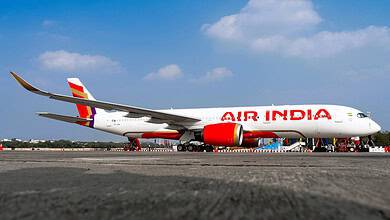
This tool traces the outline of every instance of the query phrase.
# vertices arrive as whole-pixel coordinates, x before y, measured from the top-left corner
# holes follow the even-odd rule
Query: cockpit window
[[[363,113],[358,113],[357,116],[359,118],[364,118],[369,117]]]

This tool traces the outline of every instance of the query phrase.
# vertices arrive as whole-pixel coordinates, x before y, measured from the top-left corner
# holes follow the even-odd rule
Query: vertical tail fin
[[[67,80],[71,90],[73,97],[75,97],[92,100],[96,100],[88,90],[81,82],[78,78],[68,78]],[[104,112],[104,110],[88,106],[77,104],[76,105],[77,109],[81,118],[89,118],[93,119],[96,114],[100,112]],[[91,124],[85,126],[88,126],[93,127],[93,121],[91,122],[86,122]]]

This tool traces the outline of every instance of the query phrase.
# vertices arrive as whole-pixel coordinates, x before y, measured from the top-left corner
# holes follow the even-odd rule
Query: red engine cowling
[[[234,123],[218,123],[220,124],[216,124],[206,125],[203,130],[203,141],[205,144],[225,146],[239,146],[242,144],[243,138],[243,129],[242,125]]]
[[[260,138],[244,138],[243,141],[242,145],[240,146],[249,148],[254,147],[259,147],[260,145]]]

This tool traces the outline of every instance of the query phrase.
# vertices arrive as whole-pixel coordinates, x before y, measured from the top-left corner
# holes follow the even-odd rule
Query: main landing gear
[[[128,138],[129,142],[128,144],[125,144],[124,149],[124,151],[139,151],[141,150],[141,146],[140,142],[138,138]]]
[[[177,146],[177,150],[183,152],[183,151],[196,152],[204,152],[204,151],[208,152],[212,152],[214,149],[214,147],[212,145],[204,144],[197,145],[192,143],[186,142],[188,143],[178,144]]]

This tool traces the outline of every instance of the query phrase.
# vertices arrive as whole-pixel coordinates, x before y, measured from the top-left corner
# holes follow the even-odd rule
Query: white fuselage
[[[380,131],[380,126],[360,111],[356,109],[348,107],[335,105],[284,105],[282,106],[232,107],[160,110],[162,112],[193,117],[201,119],[199,122],[194,123],[182,124],[187,131],[201,130],[205,125],[226,122],[238,123],[242,125],[245,132],[253,132],[254,136],[250,137],[278,137],[299,138],[304,137],[327,138],[332,137],[341,138],[357,136],[366,136]],[[132,118],[126,117],[127,112],[110,112],[112,113],[98,114],[95,117],[95,121],[94,128],[115,134],[136,138],[145,138],[158,136],[159,133],[164,134],[159,138],[173,138],[165,135],[179,131],[166,123],[148,123],[149,117]],[[186,135],[181,135],[179,139],[183,140],[188,139]],[[147,135],[153,133],[154,135]]]

